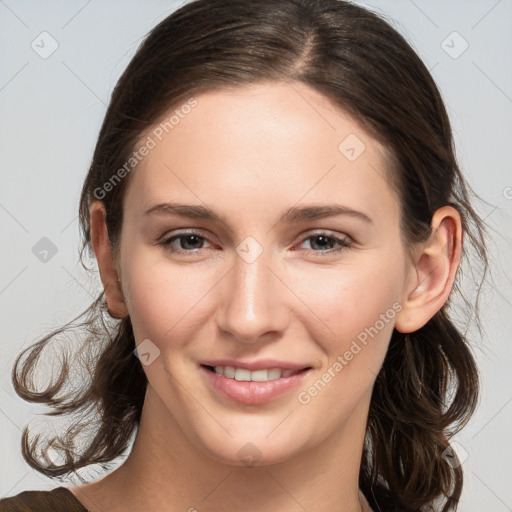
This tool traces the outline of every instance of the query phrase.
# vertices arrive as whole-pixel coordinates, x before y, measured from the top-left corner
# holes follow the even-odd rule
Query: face
[[[137,345],[144,341],[149,357],[143,367],[149,381],[145,409],[204,453],[230,464],[239,464],[250,441],[262,465],[284,461],[326,442],[349,438],[364,430],[372,386],[382,363],[408,281],[409,269],[399,227],[400,200],[390,184],[384,148],[344,112],[334,107],[326,98],[303,84],[267,83],[236,90],[208,92],[195,97],[197,104],[163,137],[160,131],[149,132],[155,144],[134,171],[126,191],[118,267]],[[173,209],[170,204],[188,205],[192,208]],[[203,365],[217,366],[217,373]],[[289,372],[266,371],[278,368]]]

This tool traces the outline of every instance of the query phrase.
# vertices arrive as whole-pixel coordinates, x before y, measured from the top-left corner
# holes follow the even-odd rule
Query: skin
[[[406,333],[419,329],[441,308],[450,294],[461,251],[461,221],[455,209],[445,206],[433,214],[431,239],[407,253],[400,230],[400,198],[390,183],[386,150],[343,111],[305,84],[262,83],[241,89],[209,92],[197,96],[198,105],[136,166],[126,191],[121,239],[118,252],[113,255],[108,244],[104,206],[98,201],[91,206],[91,236],[110,313],[117,318],[130,314],[137,344],[148,338],[161,352],[144,370],[149,381],[138,435],[130,456],[117,470],[99,481],[69,489],[93,512],[131,510],[210,512],[223,510],[313,512],[364,510],[358,495],[358,478],[367,417],[374,381],[384,359],[393,328]],[[222,357],[251,359],[276,358],[314,367],[301,387],[263,405],[243,405],[219,397],[199,375],[198,366],[205,359]],[[364,329],[371,326],[395,304],[400,309],[306,406],[297,397],[325,374]],[[351,215],[287,222],[278,220],[292,206],[336,203],[365,214],[370,221]],[[225,223],[167,215],[144,215],[151,206],[172,201],[207,206],[225,218]],[[352,162],[337,147],[351,133],[365,144],[365,151]],[[264,251],[250,264],[235,249],[250,235]],[[257,448],[257,464],[249,468],[238,452],[250,442]],[[177,239],[168,247],[159,243],[191,227],[203,240]],[[338,253],[336,241],[318,239],[318,232],[352,241]],[[190,252],[184,254],[172,253],[170,247]]]

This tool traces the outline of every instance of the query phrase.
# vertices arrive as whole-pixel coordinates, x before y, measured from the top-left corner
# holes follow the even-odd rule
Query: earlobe
[[[111,316],[115,318],[122,318],[128,315],[128,314],[120,284],[119,277],[109,239],[106,221],[106,211],[103,203],[99,201],[95,201],[91,206],[90,211],[90,228],[91,242],[98,264],[99,271],[105,294],[108,310]]]
[[[410,282],[408,289],[404,290],[403,307],[396,320],[395,327],[398,331],[405,333],[413,332],[424,326],[447,301],[452,289],[462,253],[462,226],[459,212],[450,206],[445,206],[435,211],[431,223],[431,234],[428,240],[419,246],[413,269],[414,277]]]

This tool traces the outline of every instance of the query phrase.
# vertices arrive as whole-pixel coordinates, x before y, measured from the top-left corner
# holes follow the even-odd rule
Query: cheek
[[[372,345],[374,350],[366,351],[366,356],[359,359],[372,358],[372,352],[376,359],[376,364],[383,358],[393,329],[396,315],[401,308],[400,297],[402,275],[398,266],[389,267],[373,262],[372,265],[332,269],[324,273],[316,273],[314,280],[305,276],[297,278],[294,282],[303,284],[297,294],[304,298],[304,303],[313,314],[308,315],[311,320],[309,324],[311,336],[322,346],[330,360],[350,349],[359,352],[357,346],[364,347]]]
[[[369,402],[374,383],[385,358],[397,314],[401,310],[400,297],[400,269],[388,268],[386,272],[375,260],[374,265],[334,271],[318,276],[314,284],[311,279],[303,284],[303,292],[308,306],[317,316],[309,314],[309,335],[323,352],[323,366],[315,381],[300,390],[297,399],[301,405],[313,404],[320,415],[327,411],[329,419],[318,429],[326,434],[346,419],[366,395]]]
[[[204,272],[178,265],[173,265],[157,254],[147,251],[138,253],[133,251],[125,269],[128,279],[127,304],[137,342],[146,338],[151,339],[157,346],[164,345],[166,340],[172,339],[174,345],[193,331],[192,325],[202,313],[208,305],[208,290],[213,289],[216,279],[211,279],[213,272]]]

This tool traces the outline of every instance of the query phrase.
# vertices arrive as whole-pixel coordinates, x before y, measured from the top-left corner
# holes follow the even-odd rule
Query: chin
[[[305,450],[304,446],[296,444],[297,440],[294,435],[294,445],[286,445],[286,440],[281,437],[276,435],[273,440],[260,436],[241,435],[227,438],[224,435],[222,440],[216,439],[209,439],[204,441],[202,451],[207,451],[212,458],[224,464],[231,466],[252,468],[269,466],[288,461],[296,457]],[[287,436],[288,441],[291,439]]]

